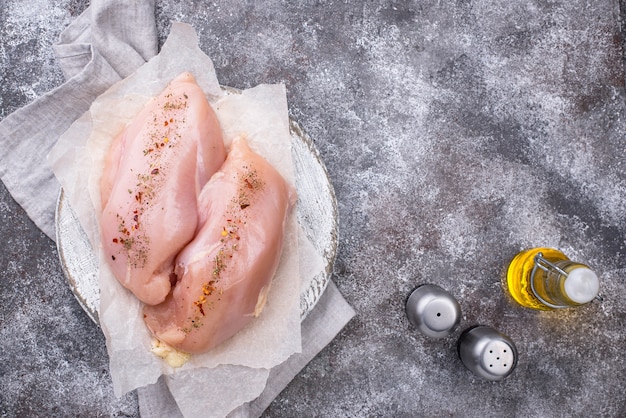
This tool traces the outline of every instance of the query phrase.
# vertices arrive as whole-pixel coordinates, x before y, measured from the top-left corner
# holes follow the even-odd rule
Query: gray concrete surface
[[[404,2],[347,0],[288,3],[279,1],[156,2],[160,41],[166,37],[170,19],[191,23],[198,31],[202,48],[214,61],[222,84],[241,88],[263,83],[286,83],[291,112],[315,142],[327,166],[337,194],[340,220],[340,245],[333,280],[358,313],[338,337],[299,374],[266,411],[266,416],[520,416],[626,416],[626,241],[626,133],[622,1],[469,0]],[[66,284],[53,243],[38,231],[0,184],[0,416],[137,416],[136,395],[116,399],[112,392],[103,335],[84,314]],[[63,82],[50,47],[62,29],[88,5],[86,1],[4,0],[0,5],[0,118]],[[516,306],[501,288],[501,276],[509,260],[522,248],[543,245],[560,248],[573,258],[590,264],[600,274],[603,302],[571,310],[543,313]],[[476,324],[493,325],[516,341],[520,359],[514,374],[499,384],[481,381],[463,368],[454,349],[461,330]],[[404,300],[419,283],[437,283],[459,299],[463,312],[461,328],[443,340],[428,340],[411,327],[404,314]]]

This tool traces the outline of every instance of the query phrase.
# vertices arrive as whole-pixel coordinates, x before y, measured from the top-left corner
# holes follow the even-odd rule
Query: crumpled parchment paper
[[[100,257],[100,324],[106,337],[114,390],[117,395],[154,382],[163,374],[179,407],[185,416],[221,416],[259,395],[265,386],[270,369],[301,349],[299,300],[302,283],[300,260],[306,261],[309,279],[323,266],[322,258],[311,245],[304,244],[293,209],[290,215],[281,262],[270,292],[267,305],[259,318],[228,341],[207,353],[193,356],[182,368],[174,369],[150,352],[152,338],[143,322],[140,302],[113,277],[101,252],[98,221],[101,212],[99,182],[106,153],[112,140],[152,96],[159,94],[171,80],[185,70],[192,73],[216,111],[228,146],[235,136],[245,133],[252,149],[264,156],[290,184],[295,185],[291,154],[289,126],[285,88],[281,85],[262,85],[237,93],[225,94],[217,79],[212,62],[198,47],[195,31],[189,25],[173,22],[171,32],[160,53],[126,79],[113,86],[93,103],[91,109],[62,136],[49,157],[55,173],[64,188],[72,207]],[[311,273],[310,266],[319,269]]]

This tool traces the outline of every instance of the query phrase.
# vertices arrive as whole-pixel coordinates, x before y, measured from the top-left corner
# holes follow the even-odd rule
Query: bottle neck
[[[532,291],[541,302],[552,308],[561,308],[577,306],[587,303],[594,299],[598,293],[599,283],[597,277],[593,271],[586,265],[568,260],[560,260],[553,262],[547,260],[540,257],[536,262],[536,267],[533,271],[530,278]]]

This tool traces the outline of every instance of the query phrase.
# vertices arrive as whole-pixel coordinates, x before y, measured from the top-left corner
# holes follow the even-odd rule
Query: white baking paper
[[[172,79],[185,70],[192,73],[216,111],[228,145],[236,135],[245,134],[251,147],[266,158],[290,184],[295,185],[285,88],[281,85],[263,85],[241,92],[224,93],[217,80],[212,62],[197,46],[197,36],[189,24],[173,23],[171,32],[160,53],[143,66],[133,75],[115,85],[94,102],[89,112],[76,122],[60,139],[50,155],[50,161],[71,205],[100,257],[100,323],[106,338],[114,389],[118,396],[136,388],[153,383],[163,374],[170,389],[181,410],[188,416],[194,416],[193,411],[203,411],[200,416],[223,416],[239,405],[255,398],[263,390],[270,369],[301,349],[300,332],[300,296],[302,283],[320,270],[313,271],[304,279],[300,276],[299,259],[305,260],[315,266],[323,266],[322,257],[309,245],[302,246],[305,254],[298,252],[302,236],[293,210],[289,219],[282,258],[263,313],[251,324],[225,343],[205,354],[195,355],[182,368],[174,369],[150,352],[152,339],[143,322],[140,302],[113,277],[101,252],[98,223],[101,210],[99,184],[104,158],[112,140],[152,96],[160,93]]]

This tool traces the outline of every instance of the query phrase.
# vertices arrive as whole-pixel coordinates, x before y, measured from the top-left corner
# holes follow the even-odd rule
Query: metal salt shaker
[[[498,381],[502,380],[511,374],[517,365],[518,354],[514,343],[509,337],[488,326],[477,326],[464,331],[459,339],[457,347],[459,356],[463,364],[471,371],[478,376],[487,380],[494,381]]]

